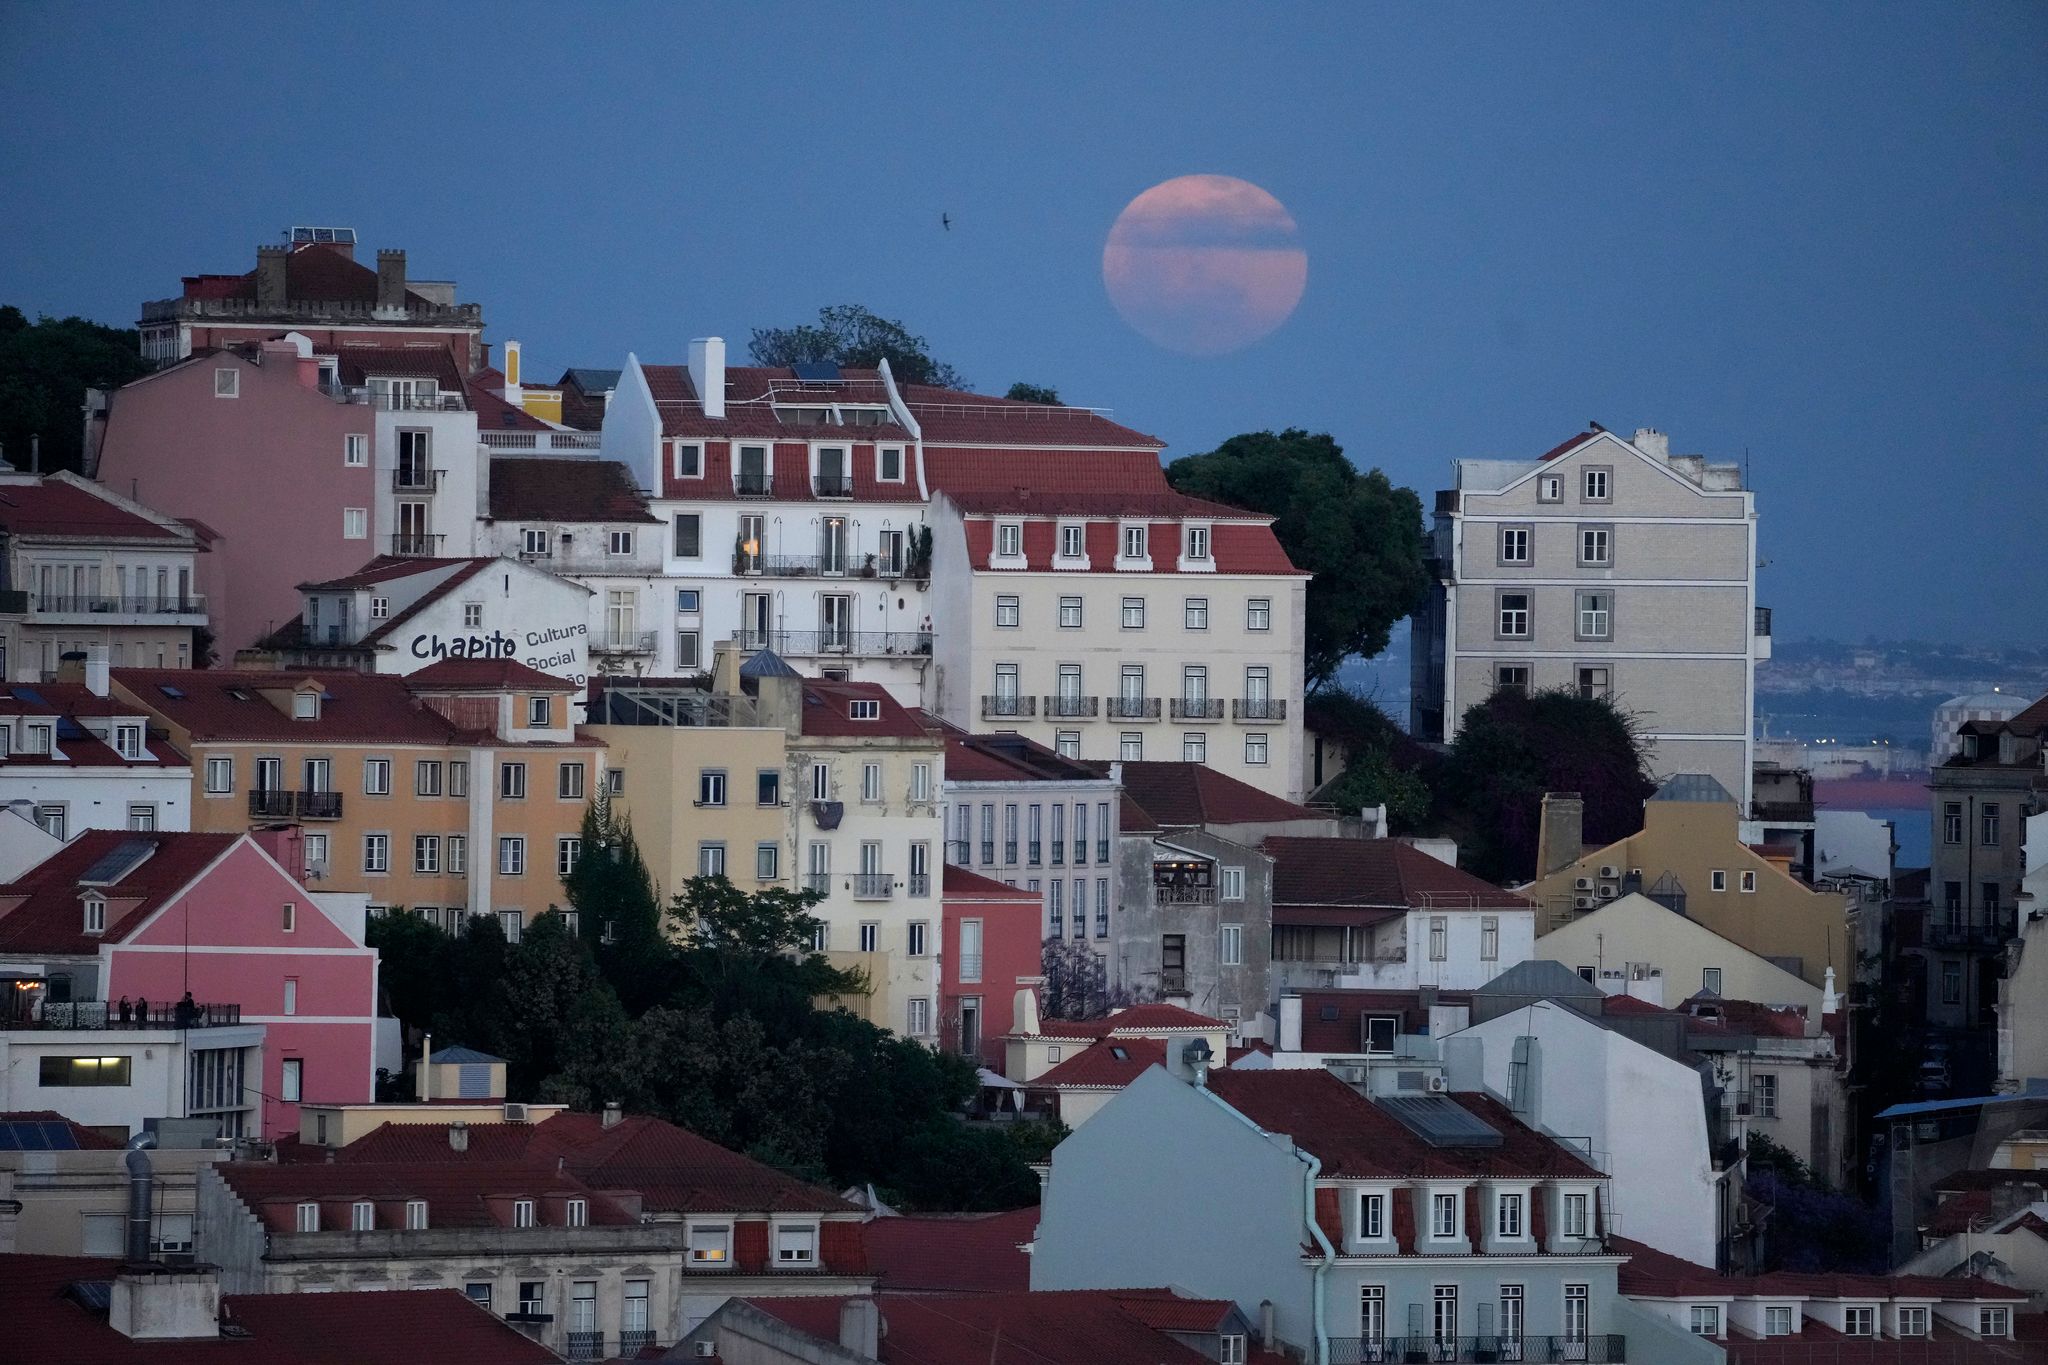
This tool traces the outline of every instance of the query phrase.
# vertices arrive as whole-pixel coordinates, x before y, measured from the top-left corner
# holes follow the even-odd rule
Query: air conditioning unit
[[[1614,865],[1602,865],[1599,869],[1599,877],[1604,880],[1613,880],[1619,877],[1619,871]]]
[[[717,1344],[715,1340],[707,1340],[694,1343],[694,1355],[699,1358],[714,1358],[717,1354]]]
[[[1598,897],[1602,900],[1609,900],[1614,899],[1617,895],[1617,888],[1611,885],[1602,885],[1598,891]]]
[[[513,1103],[507,1102],[503,1107],[504,1120],[509,1123],[523,1123],[528,1121],[528,1106],[523,1103]]]
[[[1591,891],[1593,888],[1593,880],[1588,877],[1578,877],[1575,882],[1575,889],[1583,891]]]
[[[1440,1074],[1429,1076],[1427,1088],[1430,1093],[1447,1093],[1449,1089],[1448,1078]]]

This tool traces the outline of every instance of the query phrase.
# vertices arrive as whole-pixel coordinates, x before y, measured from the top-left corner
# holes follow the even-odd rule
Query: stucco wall
[[[1632,894],[1607,903],[1536,939],[1532,954],[1578,971],[1582,967],[1627,971],[1629,964],[1644,964],[1662,971],[1660,997],[1650,996],[1650,1002],[1671,1008],[1704,988],[1706,969],[1719,970],[1721,997],[1773,1005],[1798,1005],[1817,1018],[1822,995],[1819,987],[1787,972],[1689,917],[1675,913],[1639,894]],[[1611,994],[1622,981],[1616,980],[1602,985]],[[1628,993],[1639,993],[1632,984]]]

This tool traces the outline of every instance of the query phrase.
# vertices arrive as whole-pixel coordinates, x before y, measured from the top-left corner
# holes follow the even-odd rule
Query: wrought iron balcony
[[[656,1332],[647,1329],[621,1331],[619,1356],[626,1359],[634,1359],[642,1351],[658,1344]]]
[[[816,483],[816,495],[821,498],[847,499],[853,497],[853,482],[850,475],[840,474],[819,474]]]
[[[1150,721],[1159,719],[1161,710],[1160,699],[1156,698],[1123,696],[1119,695],[1105,698],[1105,709],[1107,717],[1114,720],[1139,720]]]
[[[1984,951],[1998,951],[2017,933],[2014,918],[1993,912],[1985,917],[1969,919],[1928,920],[1923,931],[1924,942],[1930,947]]]
[[[24,590],[17,595],[23,600],[18,610],[26,610],[38,616],[181,615],[203,616],[206,611],[205,597],[197,595],[142,594],[109,596],[31,592]]]
[[[302,818],[311,819],[336,820],[341,818],[343,810],[343,799],[341,793],[330,791],[305,791],[297,794],[298,813]]]
[[[971,841],[954,839],[946,841],[946,858],[949,863],[956,866],[967,866],[971,860]]]
[[[249,813],[252,818],[269,819],[289,818],[295,811],[295,796],[291,791],[257,789],[249,792]]]
[[[932,634],[919,631],[863,631],[841,630],[806,631],[786,630],[741,630],[733,637],[744,651],[771,650],[786,657],[846,656],[872,658],[929,656],[932,651]]]
[[[621,632],[604,631],[594,638],[590,649],[597,653],[619,655],[650,654],[655,653],[658,633],[653,631]]]
[[[853,895],[856,900],[885,900],[893,897],[895,886],[892,874],[881,872],[863,872],[855,874],[853,881]]]
[[[1085,696],[1061,694],[1044,696],[1042,700],[1043,714],[1048,718],[1073,719],[1080,718],[1095,718],[1099,713],[1100,699],[1092,695]]]
[[[1188,698],[1175,698],[1171,700],[1170,714],[1172,719],[1180,721],[1221,720],[1223,711],[1222,699]]]
[[[1259,698],[1243,698],[1232,701],[1232,716],[1233,720],[1258,722],[1283,721],[1287,718],[1287,702],[1283,699]]]
[[[395,492],[436,492],[445,471],[431,468],[419,468],[413,469],[397,468],[392,471],[392,487]]]
[[[392,534],[389,540],[389,554],[398,557],[440,557],[445,539],[444,535],[406,532]]]
[[[137,1002],[77,1001],[60,1002],[42,1001],[16,1015],[12,1012],[0,1020],[0,1026],[13,1029],[72,1030],[166,1029],[223,1027],[241,1024],[240,1004],[201,1003],[188,1006],[174,1000]],[[12,995],[33,995],[33,992],[8,992]]]
[[[831,877],[829,873],[809,873],[802,878],[802,891],[822,896],[829,895],[831,888]]]
[[[571,1361],[600,1361],[607,1358],[604,1334],[600,1331],[572,1331],[566,1334],[566,1358]]]
[[[981,700],[981,715],[982,719],[1001,718],[1028,718],[1035,715],[1037,698],[1015,695],[982,695]]]
[[[907,894],[915,899],[930,896],[931,878],[929,873],[913,873],[907,877]]]
[[[1154,900],[1156,905],[1209,905],[1217,902],[1216,888],[1212,886],[1176,886],[1154,885]]]
[[[772,477],[764,472],[750,472],[742,471],[735,474],[734,481],[735,494],[742,497],[768,497],[772,491]]]
[[[1495,1335],[1440,1337],[1432,1335],[1368,1338],[1329,1338],[1330,1360],[1333,1365],[1392,1365],[1481,1362],[1581,1362],[1587,1365],[1626,1365],[1626,1337],[1621,1334],[1595,1334],[1587,1336],[1507,1336]]]
[[[1754,611],[1753,634],[1758,637],[1770,637],[1772,633],[1772,608],[1766,607],[1756,607]]]

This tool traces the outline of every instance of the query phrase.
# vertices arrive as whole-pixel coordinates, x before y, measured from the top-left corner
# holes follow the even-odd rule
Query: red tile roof
[[[22,1352],[75,1365],[252,1365],[415,1365],[428,1341],[437,1365],[541,1365],[560,1358],[454,1289],[319,1294],[228,1295],[222,1298],[221,1318],[239,1329],[239,1335],[176,1341],[134,1341],[111,1326],[104,1311],[91,1311],[63,1291],[73,1283],[110,1281],[120,1274],[119,1262],[103,1259],[0,1254],[0,1315],[8,1324],[8,1337]]]
[[[37,481],[0,479],[0,529],[15,537],[75,537],[93,540],[120,539],[171,541],[190,539],[188,535],[125,509],[98,490],[74,477],[50,476]]]
[[[467,398],[464,379],[452,353],[444,345],[390,346],[342,343],[335,351],[341,381],[348,387],[365,387],[371,378],[425,378],[435,380],[441,393]]]
[[[879,1294],[888,1358],[897,1365],[986,1365],[993,1359],[1035,1365],[1201,1365],[1208,1358],[1143,1320],[1130,1307],[1133,1301],[1170,1294],[1166,1289],[936,1295]],[[744,1303],[820,1341],[837,1344],[842,1297],[748,1298]],[[1155,1306],[1143,1310],[1154,1317],[1165,1311]]]
[[[878,682],[830,682],[807,679],[803,683],[802,735],[809,737],[852,738],[873,737],[929,739],[927,729]],[[877,702],[878,713],[874,719],[854,719],[850,704],[856,701]]]
[[[1215,1094],[1268,1132],[1284,1134],[1321,1160],[1323,1179],[1406,1179],[1460,1176],[1553,1178],[1564,1177],[1598,1178],[1599,1173],[1565,1145],[1524,1125],[1506,1107],[1489,1096],[1474,1092],[1455,1093],[1448,1098],[1501,1134],[1503,1141],[1499,1147],[1432,1147],[1389,1113],[1326,1070],[1222,1070],[1210,1071],[1208,1085]]]
[[[1372,1015],[1398,1015],[1402,1020],[1400,1031],[1412,1034],[1424,1032],[1430,1015],[1419,991],[1326,990],[1302,992],[1302,1051],[1353,1054],[1363,1051],[1362,1017]],[[1442,991],[1436,997],[1439,1004],[1450,1005],[1470,1004],[1470,993]]]
[[[1162,440],[1116,422],[1090,408],[1040,404],[919,385],[903,385],[901,391],[928,445],[1081,447],[1092,449],[1141,449],[1155,452],[1165,446]]]
[[[1618,1271],[1619,1291],[1631,1297],[1660,1298],[1718,1296],[1741,1297],[1799,1297],[1815,1299],[1929,1299],[1945,1301],[1996,1300],[2025,1300],[2026,1292],[1981,1279],[1916,1275],[1865,1275],[1777,1272],[1751,1276],[1721,1274],[1712,1269],[1617,1235],[1610,1241],[1630,1257]]]
[[[1094,1089],[1122,1090],[1151,1066],[1164,1064],[1167,1058],[1165,1041],[1144,1037],[1104,1037],[1046,1071],[1029,1083],[1032,1089]]]
[[[649,1116],[626,1116],[609,1129],[596,1114],[562,1113],[537,1124],[469,1125],[467,1153],[450,1148],[446,1126],[438,1124],[386,1124],[339,1151],[335,1160],[345,1165],[355,1162],[437,1164],[524,1159],[564,1162],[567,1170],[598,1188],[638,1192],[648,1212],[852,1212],[853,1205],[677,1126]]]
[[[373,586],[442,569],[468,567],[490,562],[487,558],[466,557],[452,558],[436,558],[377,556],[356,573],[333,579],[299,584],[299,588],[329,591],[340,591]]]
[[[1574,435],[1537,457],[1539,462],[1547,462],[1560,457],[1600,435],[1600,432],[1591,430]]]
[[[1800,1039],[1808,1037],[1804,1010],[1798,1007],[1778,1007],[1746,1000],[1722,998],[1702,991],[1684,1002],[1682,1010],[1703,1019],[1715,1018],[1705,1011],[1718,1011],[1718,1021],[1734,1033],[1760,1037]]]
[[[897,1292],[1023,1292],[1029,1289],[1030,1257],[1020,1248],[1034,1239],[1040,1210],[1035,1206],[1004,1213],[889,1217],[873,1219],[863,1229],[870,1267],[880,1274],[880,1289]]]
[[[940,723],[946,738],[946,777],[949,782],[973,781],[1102,782],[1107,776],[1100,766],[1061,756],[1057,752],[1020,734],[974,734]]]
[[[797,380],[789,367],[727,366],[724,419],[706,418],[686,365],[642,365],[642,369],[662,419],[664,435],[705,438],[763,439],[784,441],[841,440],[846,442],[909,441],[909,432],[893,419],[876,426],[832,426],[785,423],[776,414],[775,405],[814,407],[837,403],[873,406],[887,401],[877,370],[846,367],[839,383],[809,383]]]
[[[1034,914],[1043,903],[1043,893],[1010,885],[949,863],[944,868],[942,879],[942,895],[947,898],[1011,901],[1031,907]]]
[[[286,259],[286,299],[292,302],[339,302],[376,303],[378,272],[329,244],[294,244]],[[257,271],[241,275],[201,275],[183,277],[183,297],[190,299],[256,299]],[[408,289],[408,305],[426,305],[428,301]]]
[[[501,395],[505,385],[503,373],[496,369],[488,367],[470,377],[465,387],[470,408],[477,414],[479,432],[506,431],[544,431],[553,429],[549,424],[527,412],[522,406],[510,402]]]
[[[1171,1003],[1149,1002],[1124,1008],[1099,1018],[1087,1020],[1046,1019],[1040,1024],[1043,1036],[1102,1038],[1114,1035],[1129,1036],[1150,1033],[1211,1032],[1228,1029],[1228,1025],[1222,1020],[1203,1015]]]
[[[312,1201],[322,1205],[322,1229],[331,1231],[349,1228],[349,1206],[358,1200],[375,1202],[378,1229],[404,1227],[404,1203],[425,1199],[430,1229],[511,1227],[513,1218],[511,1200],[535,1199],[538,1226],[565,1226],[565,1213],[548,1201],[585,1198],[589,1223],[594,1226],[634,1226],[639,1220],[618,1202],[550,1160],[338,1164],[225,1163],[213,1168],[237,1197],[276,1234],[294,1231],[296,1205]]]
[[[476,557],[463,562],[452,572],[424,592],[409,605],[399,610],[363,636],[357,644],[374,648],[400,630],[405,624],[437,602],[453,593],[463,584],[498,562],[489,557]]]
[[[658,524],[659,520],[648,509],[646,496],[635,487],[633,477],[625,464],[609,460],[499,456],[490,459],[489,518],[496,520],[529,520],[556,523],[623,523]]]
[[[158,714],[189,731],[195,741],[248,742],[409,743],[444,744],[463,732],[413,694],[405,678],[387,675],[305,670],[271,671],[115,669],[113,682]],[[288,703],[282,709],[262,695],[263,690],[288,690],[310,679],[326,690],[317,719],[294,720]]]
[[[462,659],[448,658],[436,662],[403,678],[413,692],[478,690],[564,693],[578,691],[578,685],[571,680],[546,674],[522,662],[509,659]]]
[[[1319,813],[1270,794],[1247,783],[1199,763],[1174,761],[1126,761],[1119,765],[1126,797],[1150,817],[1154,827],[1192,827],[1212,825],[1313,820],[1324,818]],[[1105,774],[1109,768],[1106,760],[1090,764]]]
[[[1261,841],[1260,849],[1275,859],[1273,897],[1276,910],[1282,905],[1454,910],[1459,909],[1533,909],[1533,903],[1449,865],[1397,839],[1305,838],[1274,836]]]
[[[93,954],[103,942],[121,942],[157,909],[180,892],[244,835],[227,833],[149,833],[100,829],[86,831],[0,890],[0,951],[55,954]],[[105,933],[86,934],[80,879],[101,858],[130,841],[147,842],[151,854],[113,884],[93,887],[107,900]]]
[[[1212,577],[1215,573],[1292,575],[1307,576],[1293,566],[1267,524],[1219,523],[1211,528],[1212,570],[1186,572],[1189,581]],[[1010,571],[1028,570],[1102,574],[1125,572],[1116,567],[1118,520],[1084,521],[1087,570],[1063,568],[1055,558],[1055,520],[1025,520],[1022,529],[1023,563],[1010,565]],[[1149,519],[1152,573],[1181,573],[1177,557],[1181,523],[1157,518],[1159,514],[1147,505],[1155,494],[1102,494],[1095,517],[1110,515],[1105,509],[1121,508]],[[996,514],[972,514],[962,523],[968,561],[978,570],[1000,573],[1005,570],[989,567],[995,543]]]
[[[115,768],[140,772],[189,767],[189,759],[164,739],[147,735],[147,710],[117,698],[96,696],[82,684],[68,683],[0,684],[0,715],[103,720],[126,718],[146,725],[141,754],[128,759],[80,723],[75,729],[59,725],[52,737],[50,753],[32,753],[17,749],[0,756],[0,772],[10,767],[61,767],[68,771],[92,767]]]

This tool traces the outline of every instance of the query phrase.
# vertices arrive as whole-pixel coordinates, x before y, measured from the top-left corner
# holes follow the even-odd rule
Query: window
[[[2010,1310],[2006,1308],[1979,1307],[1979,1336],[1985,1338],[2004,1338],[2010,1334]]]
[[[828,764],[823,762],[814,762],[811,766],[811,800],[827,800],[830,796],[830,769]]]
[[[878,469],[878,480],[884,482],[901,482],[904,478],[904,451],[902,447],[892,446],[880,446],[877,451]]]
[[[1520,1239],[1523,1235],[1523,1196],[1518,1193],[1502,1193],[1496,1199],[1496,1234],[1501,1240]]]
[[[466,835],[450,835],[445,837],[445,863],[448,874],[458,876],[466,875]]]
[[[582,839],[578,836],[562,836],[557,838],[557,872],[559,877],[566,878],[573,874],[580,858]]]
[[[414,871],[418,874],[432,874],[439,872],[440,862],[440,837],[431,835],[418,835],[414,841]]]
[[[39,1059],[38,1085],[46,1088],[67,1087],[125,1087],[131,1084],[132,1059],[127,1056],[45,1056]]]
[[[239,394],[239,370],[232,368],[217,368],[214,372],[215,394],[217,398],[237,398]]]
[[[565,1225],[571,1227],[583,1227],[588,1225],[588,1207],[587,1200],[580,1198],[573,1198],[566,1201]]]
[[[1220,899],[1227,902],[1243,901],[1245,897],[1245,869],[1241,866],[1223,866],[1218,869],[1220,894]]]
[[[1584,640],[1610,640],[1613,608],[1613,594],[1605,591],[1577,593],[1577,638]]]
[[[1980,808],[1980,844],[1984,846],[1998,846],[2001,838],[2001,821],[2000,806],[1995,803],[1987,803]]]
[[[701,632],[697,630],[678,630],[676,662],[679,669],[696,669],[701,667]]]
[[[1719,996],[1722,991],[1722,969],[1718,967],[1703,967],[1702,972],[1702,988],[1703,992]]]
[[[1611,530],[1604,527],[1581,527],[1579,533],[1579,563],[1583,566],[1611,566]]]
[[[209,757],[205,763],[205,788],[208,794],[227,794],[234,792],[233,759],[226,757]]]
[[[389,871],[389,836],[385,834],[366,834],[364,838],[363,864],[365,873],[385,873]]]
[[[549,532],[544,528],[527,527],[523,529],[521,535],[521,554],[523,558],[533,559],[549,557]]]
[[[1497,961],[1499,954],[1499,920],[1497,916],[1483,916],[1481,920],[1481,934],[1480,955],[1482,961]]]
[[[520,1313],[535,1317],[545,1312],[545,1282],[523,1281],[519,1283],[517,1300]]]
[[[609,532],[608,543],[608,554],[615,556],[630,556],[634,551],[634,533],[630,530],[613,529]]]
[[[857,699],[849,701],[849,717],[853,720],[878,720],[880,713],[879,699]]]
[[[1950,844],[1962,844],[1964,837],[1964,823],[1963,804],[1959,802],[1946,802],[1944,806],[1944,842]]]
[[[368,534],[367,527],[367,509],[354,507],[343,508],[343,535],[345,539],[366,539]]]
[[[525,839],[521,836],[505,836],[498,840],[498,870],[500,874],[510,876],[523,875],[525,870]]]
[[[1364,1240],[1379,1240],[1385,1236],[1385,1214],[1387,1197],[1384,1193],[1369,1192],[1360,1194],[1359,1205],[1359,1237]]]
[[[1500,532],[1499,561],[1505,565],[1528,565],[1531,561],[1531,529],[1526,526],[1503,526]]]
[[[614,766],[606,769],[605,780],[606,790],[609,795],[622,795],[625,791],[625,770],[621,767]],[[451,794],[457,794],[452,791],[452,773],[451,776]]]
[[[1754,1074],[1752,1081],[1753,1112],[1757,1117],[1772,1118],[1777,1117],[1777,1077],[1773,1074]]]
[[[1447,948],[1448,918],[1444,916],[1432,916],[1429,920],[1428,928],[1430,960],[1436,962],[1446,961],[1448,957]]]
[[[861,802],[871,804],[882,801],[883,793],[882,765],[878,762],[864,762],[861,771]]]
[[[1080,758],[1081,737],[1079,733],[1074,731],[1060,731],[1055,734],[1055,752],[1063,758],[1076,759]]]
[[[727,776],[724,770],[700,770],[697,805],[707,807],[722,807],[726,805],[726,790]]]
[[[1018,628],[1021,623],[1021,611],[1020,598],[1015,595],[997,595],[995,606],[995,625],[999,628]]]
[[[1589,1196],[1583,1193],[1566,1193],[1562,1199],[1563,1219],[1563,1236],[1582,1238],[1588,1236]]]
[[[721,842],[708,841],[699,843],[698,876],[724,876],[726,871],[726,846]]]
[[[1210,532],[1207,526],[1189,526],[1185,528],[1186,547],[1185,558],[1192,561],[1207,561],[1210,556]]]
[[[558,798],[568,800],[582,800],[585,793],[585,765],[579,761],[572,763],[563,763],[558,766]]]
[[[1538,502],[1558,502],[1562,500],[1562,478],[1553,474],[1540,477],[1538,484]]]
[[[1361,1285],[1361,1303],[1360,1333],[1362,1341],[1377,1344],[1384,1340],[1386,1324],[1386,1291],[1383,1285]]]
[[[930,1034],[930,999],[922,997],[912,997],[907,1002],[907,1034],[912,1037],[922,1037]]]
[[[1740,890],[1744,893],[1754,893],[1757,889],[1757,875],[1755,871],[1750,870],[1741,872],[1740,879]]]
[[[127,826],[130,830],[141,831],[154,831],[157,827],[157,806],[152,803],[130,803],[127,808]]]
[[[1248,1338],[1243,1334],[1225,1333],[1219,1336],[1219,1346],[1218,1365],[1244,1365],[1247,1359]]]
[[[440,761],[426,760],[417,760],[416,764],[415,785],[416,796],[440,796],[443,785],[443,766]]]
[[[296,1207],[295,1227],[297,1232],[306,1233],[320,1231],[320,1211],[317,1202],[300,1202]]]
[[[700,445],[688,442],[676,442],[671,446],[672,476],[676,478],[697,478],[702,476],[702,453]]]
[[[933,799],[932,768],[930,763],[921,761],[912,764],[910,798],[914,802],[929,802]]]
[[[296,1015],[299,989],[299,979],[295,977],[286,977],[283,983],[283,1005],[282,1012],[286,1015]]]
[[[1243,964],[1243,926],[1239,924],[1225,924],[1220,926],[1219,952],[1221,965],[1228,966],[1238,966]]]
[[[1432,1197],[1431,1237],[1439,1240],[1454,1239],[1459,1236],[1459,1197],[1453,1193],[1434,1193]]]
[[[1602,502],[1609,501],[1610,495],[1611,471],[1608,467],[1593,466],[1583,469],[1583,496],[1585,501]]]
[[[1721,1309],[1719,1305],[1692,1305],[1689,1310],[1689,1331],[1694,1335],[1717,1337],[1721,1335]]]
[[[779,845],[771,842],[757,843],[756,856],[756,881],[773,882],[779,877]]]
[[[303,691],[293,695],[294,719],[301,720],[319,719],[320,695],[312,691]]]
[[[428,1226],[428,1206],[426,1200],[407,1200],[405,1207],[405,1229],[411,1231],[426,1230]],[[489,1285],[482,1285],[485,1295],[484,1304],[488,1308]]]
[[[1764,1335],[1769,1336],[1784,1336],[1793,1334],[1794,1310],[1790,1305],[1773,1305],[1765,1307],[1764,1322]]]
[[[93,893],[85,896],[83,900],[83,918],[84,932],[92,934],[104,933],[106,926],[106,902],[100,895]]]
[[[1125,525],[1121,533],[1122,557],[1126,560],[1145,560],[1148,556],[1148,527],[1141,525]]]
[[[1951,960],[1942,963],[1942,1002],[1947,1005],[1959,1005],[1963,1003],[1963,978],[1962,963]]]
[[[1580,698],[1588,700],[1606,699],[1611,695],[1611,672],[1606,666],[1579,666],[1576,670],[1576,688]]]
[[[522,1199],[514,1202],[513,1226],[517,1228],[533,1228],[536,1224],[534,1200]]]
[[[1124,761],[1143,761],[1143,733],[1133,732],[1123,732],[1119,738],[1119,760]],[[1078,751],[1078,735],[1075,742]]]
[[[732,1229],[729,1224],[712,1226],[692,1225],[688,1231],[688,1259],[692,1265],[725,1265],[730,1259]]]
[[[1085,539],[1084,527],[1078,524],[1062,524],[1059,529],[1060,539],[1060,557],[1067,559],[1079,559],[1085,557]]]
[[[792,1227],[788,1226],[777,1226],[774,1239],[777,1263],[785,1265],[807,1265],[816,1261],[817,1230],[815,1226]]]
[[[369,795],[390,795],[392,779],[392,760],[383,758],[365,759],[364,768],[364,792]]]
[[[500,777],[500,797],[506,799],[523,799],[526,795],[526,765],[522,762],[507,762],[501,764]]]
[[[1183,751],[1182,758],[1184,762],[1206,763],[1206,735],[1200,732],[1184,734],[1183,739]]]
[[[1499,1292],[1499,1335],[1508,1342],[1521,1342],[1525,1327],[1525,1287],[1518,1284],[1501,1284]]]
[[[1525,664],[1500,664],[1495,666],[1495,689],[1504,692],[1516,692],[1526,694],[1530,687],[1530,667]]]
[[[345,451],[344,455],[345,465],[351,467],[362,467],[368,464],[368,435],[359,433],[345,434]]]
[[[1271,598],[1248,598],[1246,629],[1252,631],[1266,631],[1270,629],[1271,617]]]
[[[1209,619],[1208,598],[1187,598],[1184,603],[1184,628],[1193,631],[1204,631],[1208,629]]]
[[[1432,1329],[1434,1340],[1449,1346],[1456,1342],[1458,1331],[1458,1287],[1453,1284],[1434,1285]]]
[[[1565,1288],[1564,1315],[1564,1336],[1568,1342],[1583,1342],[1587,1339],[1590,1323],[1590,1286],[1585,1284],[1567,1284]]]
[[[1500,593],[1497,598],[1497,612],[1496,635],[1501,638],[1528,638],[1530,633],[1530,595],[1522,592]]]
[[[1710,873],[1710,890],[1717,892],[1725,892],[1727,888],[1727,872],[1722,869],[1712,869]]]
[[[1021,525],[1016,523],[1000,523],[997,528],[997,544],[996,555],[1003,557],[1020,557],[1022,553],[1021,546]]]
[[[281,1098],[287,1102],[297,1103],[301,1101],[303,1093],[303,1059],[295,1058],[287,1058],[282,1060],[281,1079]]]
[[[115,726],[115,750],[123,759],[138,759],[142,752],[142,727],[131,725]],[[1987,809],[1995,811],[1995,806]]]
[[[1900,1306],[1897,1311],[1897,1328],[1896,1335],[1902,1338],[1927,1336],[1928,1332],[1928,1308],[1913,1306]]]
[[[1850,1306],[1844,1310],[1844,1330],[1846,1336],[1875,1336],[1876,1310],[1874,1306]]]
[[[1057,622],[1059,627],[1065,629],[1079,629],[1083,623],[1083,598],[1076,596],[1063,596],[1058,599],[1058,611]]]
[[[1141,597],[1124,597],[1121,603],[1121,628],[1126,629],[1143,629],[1145,622],[1145,600]]]
[[[1252,766],[1262,766],[1268,764],[1269,750],[1269,740],[1267,735],[1262,733],[1246,734],[1245,743],[1245,764]]]
[[[780,780],[781,774],[779,770],[757,770],[757,805],[764,807],[773,807],[780,805]]]
[[[284,902],[281,907],[280,923],[282,932],[290,933],[295,932],[296,902]]]
[[[375,1231],[375,1207],[372,1201],[354,1201],[351,1207],[351,1231]]]
[[[480,629],[483,623],[483,609],[481,603],[464,603],[463,608],[464,628],[469,629]]]

